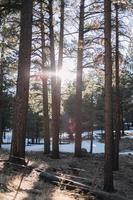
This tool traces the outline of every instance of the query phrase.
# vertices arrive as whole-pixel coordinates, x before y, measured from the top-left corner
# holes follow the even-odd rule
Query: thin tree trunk
[[[123,117],[124,119],[123,112],[123,107],[124,106],[120,105],[120,117],[121,129],[122,131],[121,136],[124,136],[125,135],[124,130],[125,129],[124,126],[124,121]],[[122,103],[121,102],[121,104],[122,104]]]
[[[91,138],[90,143],[90,154],[94,153],[93,152],[93,125],[92,127],[91,133],[91,137],[90,140]]]
[[[64,0],[61,0],[60,11],[61,15],[60,20],[60,34],[59,47],[59,51],[58,66],[57,73],[60,72],[61,68],[62,70],[63,58],[63,49],[64,33]],[[61,97],[61,79],[57,74],[57,89],[56,87],[57,91],[56,89],[57,95],[57,109],[58,113],[57,115],[58,119],[58,122],[60,122],[60,113]],[[59,123],[55,126],[57,126],[58,133],[60,134],[60,123]]]
[[[110,192],[111,192],[114,190],[113,183],[113,153],[112,151],[113,147],[113,143],[112,124],[112,58],[111,39],[111,0],[104,0],[104,10],[105,26],[104,30],[105,38],[105,154],[104,173],[104,190]]]
[[[52,98],[52,137],[53,135],[52,142],[52,154],[53,158],[59,158],[59,134],[57,126],[58,122],[59,124],[58,114],[57,101],[56,84],[56,71],[55,56],[54,39],[53,19],[53,0],[50,0],[49,3],[49,27],[50,31],[49,35],[50,39],[50,51],[51,69],[51,80]]]
[[[43,74],[42,79],[43,95],[43,110],[44,126],[44,153],[46,154],[50,153],[50,136],[49,123],[49,119],[48,102],[48,96],[47,79],[47,72],[46,61],[45,44],[45,39],[44,22],[43,7],[43,3],[42,0],[40,5],[41,7],[41,35],[42,51],[42,72]]]
[[[34,144],[35,142],[35,137],[33,132],[32,134],[31,143]]]
[[[81,155],[81,141],[82,123],[82,104],[82,63],[83,57],[84,39],[84,0],[81,0],[80,7],[79,30],[78,48],[77,63],[77,70],[76,87],[76,92],[75,113],[75,121],[76,125],[75,138],[75,155],[76,157],[80,157]]]
[[[39,120],[40,119],[36,118],[36,123],[35,136],[35,143],[38,144],[39,134]]]
[[[3,105],[4,107],[3,102],[4,104],[3,99],[3,72],[4,58],[4,45],[3,47],[4,43],[4,37],[3,37],[2,42],[1,46],[2,44],[1,52],[0,67],[0,149],[1,147],[3,135],[3,129],[2,125],[3,115]]]
[[[21,26],[20,39],[19,56],[18,71],[17,88],[15,106],[14,127],[13,132],[12,145],[11,149],[10,158],[11,162],[16,162],[20,163],[25,164],[25,144],[26,130],[26,126],[28,107],[29,87],[30,67],[31,49],[32,29],[32,7],[33,1],[31,0],[24,0],[22,1],[21,20]]]
[[[119,170],[119,147],[120,131],[120,99],[119,82],[119,24],[118,9],[118,5],[116,2],[115,6],[116,16],[116,47],[115,64],[115,74],[116,90],[116,106],[115,104],[116,108],[116,123],[114,143],[114,150],[115,148],[113,159],[114,159],[113,164],[114,164],[113,169],[115,170]]]
[[[94,104],[93,95],[92,93],[91,100],[92,109],[91,120],[91,137],[90,150],[91,155],[93,152],[93,141],[94,137],[93,139],[94,126],[94,122],[96,117],[95,116],[95,109]]]

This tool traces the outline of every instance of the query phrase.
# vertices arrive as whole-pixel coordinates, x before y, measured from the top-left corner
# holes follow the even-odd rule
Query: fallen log
[[[68,174],[63,174],[64,177],[69,178],[80,179],[88,182],[88,179],[83,177],[76,176]],[[61,174],[62,174],[62,173],[61,172]]]
[[[72,180],[67,178],[55,175],[50,173],[45,172],[41,172],[43,173],[40,173],[40,178],[44,180],[46,182],[48,182],[55,185],[59,185],[60,183],[60,185],[65,187],[65,188],[70,190],[77,189],[78,189],[86,193],[88,193],[90,190],[90,188],[88,187],[89,186],[82,183],[75,181]]]

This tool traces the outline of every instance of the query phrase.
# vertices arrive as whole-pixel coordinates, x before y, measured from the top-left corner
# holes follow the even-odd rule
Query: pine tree
[[[120,83],[119,78],[119,21],[118,10],[119,6],[116,2],[115,7],[116,17],[115,21],[116,29],[116,39],[115,56],[115,88],[116,86],[115,97],[116,101],[115,102],[116,118],[115,129],[114,148],[115,149],[114,153],[113,168],[114,170],[118,170],[119,168],[119,148],[120,132],[120,96],[119,81]]]
[[[60,14],[61,12],[60,20],[60,29],[59,44],[59,49],[58,64],[57,73],[61,73],[60,72],[62,68],[63,60],[63,50],[64,34],[64,0],[61,0],[60,7]],[[61,79],[58,75],[57,77],[56,87],[57,99],[57,117],[58,123],[56,124],[58,135],[60,132],[60,115],[61,99]]]
[[[82,123],[82,116],[81,112],[82,102],[82,65],[83,57],[84,39],[84,2],[86,1],[82,0],[81,0],[80,5],[80,9],[79,26],[79,32],[78,45],[77,62],[77,70],[76,87],[76,94],[75,111],[75,120],[76,124],[75,139],[75,155],[76,157],[80,157],[81,155],[81,141]]]
[[[4,107],[3,102],[4,104],[3,97],[3,82],[4,76],[3,72],[4,60],[4,36],[2,36],[2,40],[1,47],[2,45],[1,51],[0,66],[0,148],[1,148],[3,133],[2,123],[3,119],[3,105]]]
[[[19,54],[18,71],[17,88],[15,104],[15,110],[13,134],[11,150],[10,157],[11,162],[17,162],[23,164],[25,164],[25,146],[26,126],[26,122],[28,109],[28,105],[29,85],[30,65],[31,49],[32,29],[32,6],[33,2],[32,0],[26,1],[28,0],[24,0],[22,1],[21,20],[21,24],[20,41]]]
[[[43,5],[43,1],[40,2],[40,7],[41,13],[40,11],[41,17],[41,45],[42,53],[41,51],[42,57],[42,66],[41,64],[42,70],[42,83],[43,99],[43,109],[44,125],[44,153],[47,154],[50,152],[50,136],[49,123],[49,119],[48,102],[48,96],[47,79],[47,73],[46,60],[45,43],[45,31],[44,22]]]
[[[104,173],[104,190],[110,192],[111,192],[114,190],[113,183],[113,145],[112,118],[112,57],[111,38],[111,0],[104,0],[104,20],[105,20],[104,24],[105,44],[105,154]]]
[[[50,54],[51,70],[51,74],[52,74],[51,78],[51,82],[52,100],[52,154],[53,158],[59,158],[59,135],[57,127],[58,122],[59,124],[58,117],[57,99],[56,84],[56,71],[55,54],[54,36],[53,19],[53,0],[50,0],[49,3],[49,7],[48,5],[49,11],[49,28],[50,34],[49,32],[50,44]]]

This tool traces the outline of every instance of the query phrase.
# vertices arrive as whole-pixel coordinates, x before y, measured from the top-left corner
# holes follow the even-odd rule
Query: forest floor
[[[85,157],[80,158],[76,158],[71,154],[61,154],[61,158],[56,160],[49,157],[39,152],[31,152],[27,154],[27,161],[28,163],[26,167],[18,166],[5,161],[8,160],[9,152],[7,151],[0,151],[0,200],[75,200],[73,199],[80,200],[133,200],[133,155],[120,155],[120,169],[118,172],[114,172],[114,186],[116,190],[115,192],[110,194],[102,192],[103,186],[103,154],[99,154],[89,155]],[[90,193],[86,194],[82,192],[77,188],[73,190],[67,190],[61,185],[55,186],[49,183],[43,182],[39,176],[42,170],[44,171],[78,181],[83,183],[87,185],[90,189]],[[133,150],[133,140],[126,138],[121,140],[120,150]]]

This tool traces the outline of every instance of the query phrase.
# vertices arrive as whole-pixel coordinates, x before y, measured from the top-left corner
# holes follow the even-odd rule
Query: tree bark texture
[[[119,23],[118,8],[118,4],[116,3],[115,5],[116,17],[115,21],[116,25],[116,48],[115,52],[116,50],[115,61],[115,80],[116,90],[115,99],[116,97],[115,106],[116,114],[116,118],[115,122],[116,122],[115,126],[115,130],[114,147],[114,155],[113,160],[114,158],[113,164],[114,164],[113,168],[114,170],[118,170],[119,168],[119,148],[120,132],[120,97],[119,80]]]
[[[3,73],[4,61],[4,45],[3,47],[4,43],[4,35],[2,39],[2,42],[1,46],[2,44],[1,52],[0,67],[0,149],[1,147],[3,135],[2,120],[3,122],[3,109],[4,105],[3,98],[3,75],[4,77]]]
[[[64,0],[61,0],[60,9],[61,16],[60,17],[60,33],[59,46],[59,50],[58,65],[57,73],[60,72],[61,68],[62,70],[63,58],[63,49],[64,33]],[[58,121],[59,123],[55,126],[57,126],[57,130],[59,134],[60,132],[60,113],[61,97],[61,78],[57,75],[56,91],[57,95],[57,113],[58,111],[57,115]]]
[[[84,2],[86,1],[82,0],[81,0],[80,7],[80,11],[79,26],[79,30],[78,47],[77,64],[77,70],[76,87],[76,94],[75,111],[75,120],[76,124],[75,139],[75,155],[76,157],[80,157],[81,155],[81,141],[82,123],[82,63],[83,57],[84,39]]]
[[[55,56],[54,39],[53,19],[53,0],[50,0],[49,3],[49,27],[50,31],[49,35],[50,39],[50,51],[51,69],[51,81],[52,99],[52,154],[53,158],[59,158],[59,135],[57,125],[59,123],[58,114],[57,101],[56,84],[56,71]]]
[[[15,105],[15,110],[14,123],[13,134],[11,152],[10,156],[10,160],[13,162],[18,162],[23,163],[25,158],[25,144],[26,130],[26,126],[28,107],[29,87],[30,67],[31,50],[32,30],[32,11],[33,1],[31,0],[23,0],[22,2],[21,19],[21,23],[20,42],[19,53],[18,72],[17,87]]]
[[[45,32],[44,21],[43,6],[43,2],[42,0],[40,4],[41,10],[41,35],[42,51],[42,74],[43,72],[42,78],[42,82],[43,98],[43,110],[44,126],[44,153],[46,154],[50,153],[50,138],[49,123],[49,119],[48,102],[48,96],[47,79],[47,72],[46,61],[45,44]]]
[[[113,140],[112,121],[112,57],[111,38],[111,0],[104,0],[104,18],[105,22],[104,22],[105,46],[105,154],[104,173],[104,190],[109,192],[113,191],[113,171],[112,173],[113,167]]]

